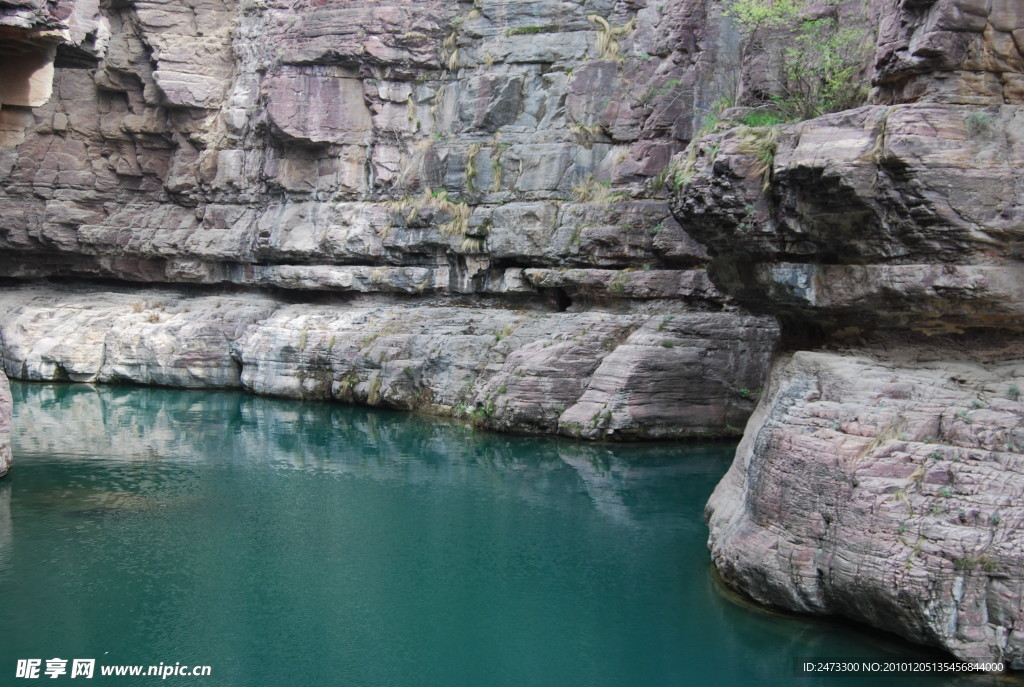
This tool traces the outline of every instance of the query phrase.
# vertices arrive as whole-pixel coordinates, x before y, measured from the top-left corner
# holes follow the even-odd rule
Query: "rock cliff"
[[[672,218],[662,172],[716,99],[731,88],[739,42],[707,2],[492,0],[473,2],[231,0],[119,2],[18,0],[0,9],[0,55],[32,52],[37,70],[25,76],[22,98],[0,96],[0,279],[6,279],[0,321],[0,351],[7,374],[20,378],[134,382],[183,386],[240,386],[259,393],[346,401],[467,417],[486,427],[598,438],[646,438],[737,433],[754,406],[778,332],[774,317],[751,315],[707,279],[707,252]]]
[[[1011,0],[873,1],[879,28],[870,105],[789,126],[721,128],[696,143],[685,159],[693,172],[674,204],[676,218],[715,256],[710,271],[715,284],[755,312],[779,316],[788,352],[775,361],[766,393],[748,426],[734,463],[708,505],[711,556],[726,582],[764,603],[798,611],[844,615],[950,651],[964,660],[1001,660],[1024,669],[1024,557],[1019,534],[1024,498],[1024,408],[1020,395],[1024,364],[1022,179],[1024,116],[1024,9]]]

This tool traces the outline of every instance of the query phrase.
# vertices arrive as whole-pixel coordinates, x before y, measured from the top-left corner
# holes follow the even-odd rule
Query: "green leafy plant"
[[[770,84],[768,101],[784,120],[796,121],[856,107],[864,103],[868,94],[868,83],[864,77],[872,52],[871,36],[864,29],[841,26],[835,15],[816,19],[806,18],[812,0],[731,0],[725,13],[736,21],[744,36],[744,58],[756,51],[764,51],[774,44],[783,46],[776,56],[780,61],[775,84]]]
[[[785,122],[785,118],[780,113],[770,110],[754,110],[743,116],[740,120],[740,124],[749,127],[756,127],[771,126]]]
[[[630,280],[629,274],[625,271],[621,271],[608,283],[607,290],[620,294],[624,294],[626,287]]]

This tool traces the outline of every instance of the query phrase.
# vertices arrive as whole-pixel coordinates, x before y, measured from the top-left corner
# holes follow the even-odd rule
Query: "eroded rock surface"
[[[745,431],[735,462],[708,504],[711,555],[727,583],[765,604],[797,611],[844,615],[947,650],[961,658],[1024,667],[1024,552],[1018,531],[1024,512],[1024,407],[1021,403],[1024,261],[1022,229],[1024,106],[1020,36],[1024,13],[1019,3],[982,0],[876,1],[871,8],[880,25],[871,105],[787,126],[720,128],[676,161],[690,175],[674,206],[676,217],[715,256],[710,271],[714,284],[754,311],[779,315],[788,352],[774,363],[767,391]]]
[[[932,347],[899,351],[801,352],[775,363],[764,401],[755,413],[732,466],[708,505],[712,558],[725,580],[761,602],[793,610],[842,615],[945,648],[966,661],[1000,660],[1024,669],[1024,640],[1018,623],[1024,608],[1024,543],[1021,532],[1024,510],[1024,352],[1017,342],[981,360]]]
[[[549,432],[589,438],[636,439],[715,435],[737,431],[752,409],[779,331],[774,319],[731,312],[693,312],[686,309],[658,313],[546,312],[498,307],[404,306],[376,296],[343,303],[296,304],[261,295],[202,296],[171,290],[134,292],[30,287],[0,291],[0,350],[7,373],[22,379],[91,382],[125,382],[182,387],[241,387],[259,394],[326,400],[421,411],[469,419],[487,428],[525,432]]]
[[[0,104],[0,275],[11,287],[50,278],[132,283],[134,292],[83,285],[85,291],[9,288],[0,317],[5,370],[17,377],[193,386],[238,386],[260,393],[330,399],[467,416],[488,427],[589,437],[638,438],[737,433],[761,388],[777,327],[771,318],[752,316],[714,286],[705,269],[709,255],[671,216],[662,173],[672,155],[685,147],[697,122],[727,89],[738,50],[734,32],[704,0],[653,3],[610,0],[466,3],[356,0],[344,3],[222,0],[101,3],[65,0],[37,7],[61,42],[52,72],[52,97],[24,108]],[[15,3],[6,14],[20,22],[30,10]]]
[[[983,109],[964,105],[922,103],[887,106],[871,106],[814,119],[782,130],[734,129],[703,140],[696,179],[683,193],[677,210],[691,232],[714,247],[717,258],[712,271],[717,285],[757,310],[775,312],[797,327],[817,327],[832,335],[843,330],[848,335],[879,329],[904,329],[930,333],[961,331],[974,327],[1019,328],[1024,312],[1024,223],[1024,191],[1018,171],[1024,163],[1024,106],[1016,104]],[[770,145],[773,164],[762,173],[757,147]],[[763,193],[766,174],[771,183]]]

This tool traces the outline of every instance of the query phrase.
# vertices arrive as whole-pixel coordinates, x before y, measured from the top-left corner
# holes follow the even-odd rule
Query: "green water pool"
[[[859,628],[757,612],[719,590],[709,565],[701,510],[730,462],[732,444],[591,445],[562,440],[494,435],[412,415],[262,398],[237,393],[13,383],[15,467],[0,488],[0,684],[459,686],[857,685],[886,683],[877,677],[793,676],[794,657],[850,657],[884,659],[935,655]],[[95,678],[17,679],[17,660],[94,658]],[[210,665],[209,677],[102,677],[102,665]],[[890,684],[948,685],[993,683],[992,678],[900,677]]]

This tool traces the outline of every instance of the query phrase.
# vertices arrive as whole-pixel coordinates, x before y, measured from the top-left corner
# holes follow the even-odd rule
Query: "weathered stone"
[[[390,408],[415,409],[463,418],[494,429],[581,434],[573,418],[581,412],[577,402],[615,409],[615,425],[583,433],[587,438],[657,438],[730,433],[750,410],[751,392],[742,389],[759,384],[777,333],[771,320],[726,313],[687,314],[684,308],[664,315],[537,311],[424,305],[408,307],[369,297],[342,304],[294,305],[255,295],[198,296],[174,291],[119,292],[33,287],[0,291],[0,351],[7,373],[23,379],[98,382],[128,382],[180,387],[241,387],[260,394],[345,401]],[[681,380],[689,380],[685,394],[697,407],[724,409],[678,417]],[[689,351],[666,360],[664,342],[670,339]]]
[[[752,392],[743,392],[745,383],[758,383],[777,334],[771,321],[711,313],[689,321],[686,315],[652,317],[593,313],[526,313],[509,310],[452,308],[384,308],[282,307],[270,318],[250,328],[237,345],[244,386],[257,393],[348,401],[467,417],[489,428],[530,432],[557,432],[590,438],[662,438],[730,433],[729,420],[740,422],[750,411]],[[675,336],[693,337],[679,344],[694,346],[692,356],[663,361],[664,346],[638,345],[635,330],[653,331],[676,319]],[[574,418],[584,411],[576,405],[583,398],[590,407],[615,409],[615,424],[593,430]],[[678,414],[678,390],[682,380],[694,380],[686,395],[700,407],[733,407],[733,411],[696,412],[691,419]],[[659,377],[659,368],[667,383],[652,388],[641,379],[642,370]],[[620,385],[608,381],[626,367],[636,377]],[[717,358],[729,372],[710,374],[707,361]]]
[[[967,661],[1003,661],[1017,669],[1024,668],[1024,643],[1017,629],[1024,613],[1024,546],[1019,529],[1024,515],[1024,409],[1019,390],[1024,381],[1024,349],[1017,343],[1002,349],[957,355],[930,347],[906,347],[895,354],[862,350],[845,354],[800,352],[775,363],[763,400],[749,424],[731,469],[708,502],[711,555],[724,580],[762,603],[803,612],[844,615],[900,634],[912,640],[939,646]]]
[[[346,72],[309,74],[283,71],[266,79],[262,87],[269,97],[268,116],[281,134],[294,140],[313,144],[342,143],[368,143],[371,129],[370,114],[363,100],[363,86],[361,80]]]
[[[1008,105],[988,112],[962,106],[901,105],[864,108],[811,120],[780,133],[777,143],[757,140],[774,132],[735,130],[706,139],[693,182],[681,194],[676,216],[691,232],[714,247],[718,257],[711,270],[719,286],[751,306],[832,331],[853,327],[896,327],[928,332],[964,330],[976,326],[1011,327],[1020,322],[1022,264],[1018,246],[1024,239],[1022,198],[1015,190],[1016,168],[1024,163],[1019,106]],[[771,167],[764,171],[756,160],[758,145],[773,145]],[[762,193],[765,174],[770,179],[769,194]]]
[[[1002,661],[1016,669],[1024,668],[1024,645],[1017,629],[1024,617],[1024,573],[1018,522],[1024,515],[1021,377],[1024,372],[1021,201],[1017,169],[1021,166],[1020,51],[1012,35],[1020,23],[1019,4],[976,0],[874,1],[871,7],[880,24],[872,106],[828,115],[790,126],[724,129],[697,142],[676,165],[687,179],[674,208],[676,217],[715,256],[709,271],[717,286],[755,311],[779,315],[788,346],[826,346],[825,350],[788,352],[774,363],[766,392],[748,425],[734,462],[708,505],[711,555],[725,582],[763,603],[795,611],[846,616],[975,661]]]
[[[229,347],[250,324],[267,316],[275,308],[272,301],[259,297],[205,296],[192,298],[176,292],[116,293],[29,288],[0,291],[0,351],[6,372],[14,377],[39,381],[124,382],[180,387],[238,387],[240,370]]]

